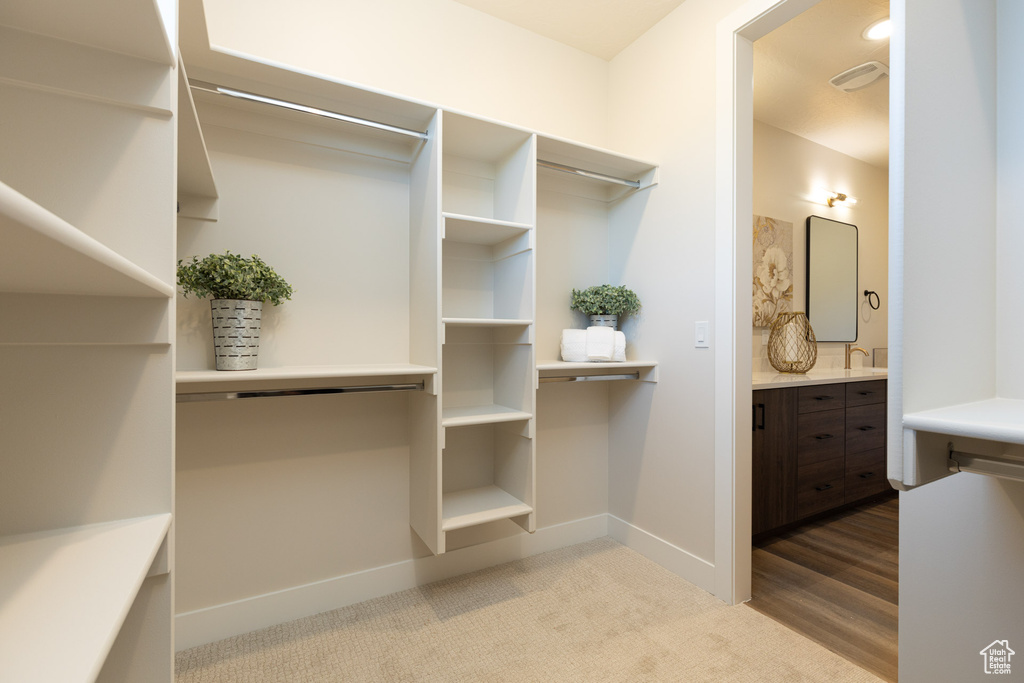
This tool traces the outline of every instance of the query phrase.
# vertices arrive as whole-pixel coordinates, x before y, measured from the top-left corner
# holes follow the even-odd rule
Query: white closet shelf
[[[1024,400],[996,398],[905,414],[903,418],[904,428],[925,432],[981,439],[1012,444],[1024,444]]]
[[[6,681],[31,681],[91,682],[96,678],[166,535],[171,519],[170,513],[132,519],[0,538],[0,597],[0,667]]]
[[[533,324],[533,320],[525,319],[480,318],[442,318],[442,322],[446,325],[461,327],[512,327],[527,326]]]
[[[32,0],[32,2],[8,2],[0,4],[0,24],[14,27],[31,32],[141,58],[169,66],[173,65],[175,50],[171,44],[158,3],[151,0],[92,0],[86,3],[71,3],[61,0]]]
[[[554,360],[544,360],[537,363],[536,367],[539,378],[548,378],[546,381],[553,381],[549,378],[582,378],[607,376],[630,373],[639,375],[631,379],[654,383],[658,382],[657,369],[657,362],[653,361],[595,362],[569,362]],[[628,379],[615,377],[613,379]]]
[[[172,298],[175,292],[174,287],[120,255],[7,185],[0,181],[0,242],[5,246],[0,252],[0,291],[42,294],[64,294]]]
[[[531,413],[496,404],[491,405],[449,408],[442,408],[442,427],[448,428],[455,427],[527,420],[533,417]]]
[[[533,226],[528,224],[443,212],[444,224],[443,238],[457,242],[486,245],[494,245],[531,230]]]
[[[303,387],[305,381],[336,378],[357,378],[430,376],[437,373],[437,368],[411,364],[365,364],[359,365],[282,366],[243,371],[191,370],[179,370],[175,374],[178,394],[203,385],[210,387],[227,383],[266,382],[287,382],[290,387],[296,388]]]
[[[450,531],[532,513],[533,508],[497,486],[491,485],[478,488],[445,493],[442,502],[442,531]]]

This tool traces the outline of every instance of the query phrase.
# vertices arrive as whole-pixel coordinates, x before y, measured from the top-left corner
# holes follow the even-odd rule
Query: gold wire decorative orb
[[[780,313],[772,323],[767,347],[769,362],[777,371],[785,373],[805,373],[815,366],[817,355],[817,343],[809,321],[802,311],[792,313]]]

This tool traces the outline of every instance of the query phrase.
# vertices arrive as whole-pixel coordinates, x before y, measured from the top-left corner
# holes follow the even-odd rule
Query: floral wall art
[[[753,327],[769,326],[778,314],[792,310],[793,290],[793,223],[767,217],[754,215],[753,223]]]

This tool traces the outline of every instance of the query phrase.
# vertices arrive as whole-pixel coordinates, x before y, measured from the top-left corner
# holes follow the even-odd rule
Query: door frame
[[[717,322],[715,360],[715,595],[732,605],[751,598],[751,436],[748,428],[752,369],[750,284],[752,276],[752,251],[751,236],[753,177],[753,42],[813,6],[821,0],[749,0],[719,22],[716,32],[716,140],[715,313]]]

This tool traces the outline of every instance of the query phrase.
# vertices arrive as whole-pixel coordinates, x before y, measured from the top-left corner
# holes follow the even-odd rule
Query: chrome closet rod
[[[639,188],[641,184],[639,181],[629,180],[574,167],[538,159],[537,164],[543,167],[562,172],[620,185],[626,186],[634,188]]]
[[[201,81],[190,81],[190,89],[197,90],[265,104],[335,120],[425,140],[429,137],[427,133],[404,128],[328,110],[261,95],[245,91]]]
[[[543,383],[554,382],[570,382],[593,381],[630,380],[639,380],[639,372],[634,373],[610,375],[567,376],[543,377],[539,377],[539,382]]]
[[[952,472],[967,472],[981,474],[1019,481],[1024,481],[1024,462],[1015,460],[994,458],[987,456],[955,451],[950,443],[948,469]]]
[[[348,393],[368,393],[398,391],[421,391],[425,388],[423,381],[414,383],[371,385],[358,385],[342,387],[315,388],[288,390],[261,390],[234,392],[187,393],[177,394],[177,402],[193,402],[271,397],[333,394]]]

